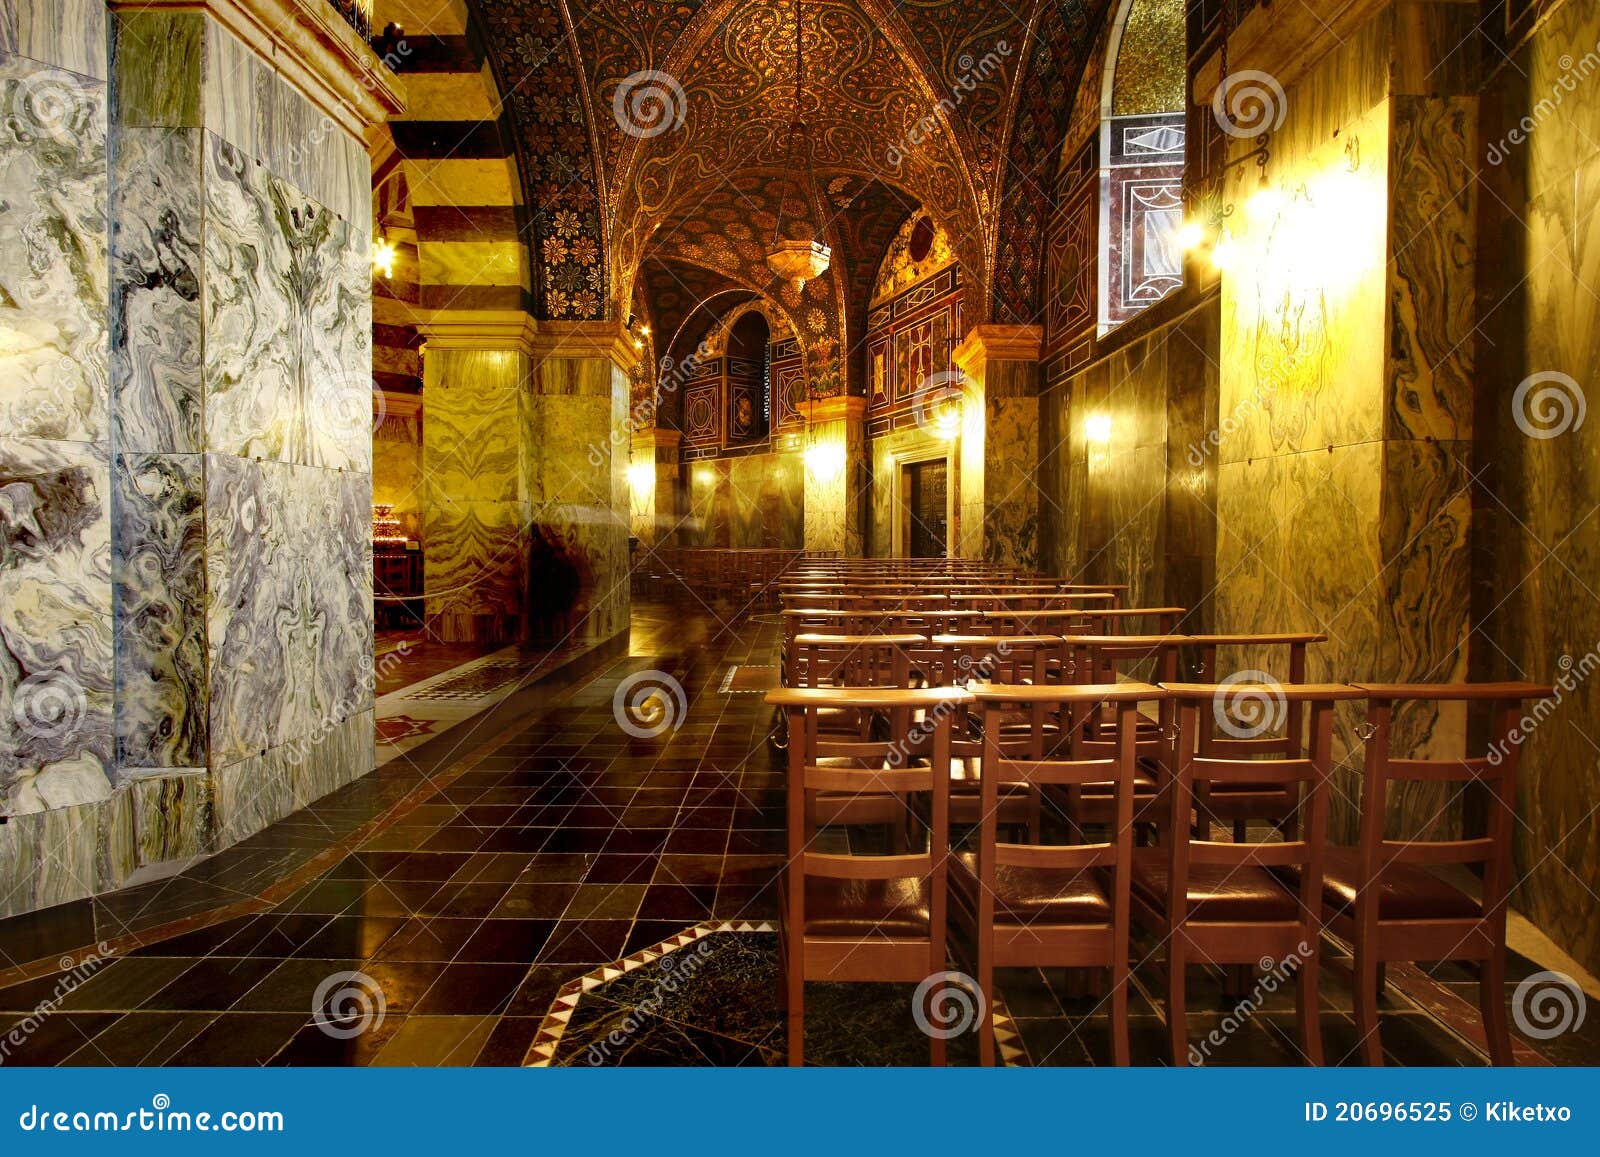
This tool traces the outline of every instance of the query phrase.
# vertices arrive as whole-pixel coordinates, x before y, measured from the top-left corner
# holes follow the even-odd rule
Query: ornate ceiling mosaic
[[[517,143],[526,200],[538,239],[536,304],[551,318],[594,319],[618,314],[649,256],[709,267],[765,294],[773,290],[761,260],[781,203],[789,236],[811,229],[859,257],[857,228],[841,221],[830,185],[880,183],[906,204],[923,206],[942,227],[966,274],[969,317],[1017,317],[1035,309],[1043,214],[1033,174],[1059,145],[1084,57],[1108,0],[803,0],[799,10],[806,71],[808,160],[789,165],[786,149],[793,110],[795,21],[793,0],[470,0],[481,13],[486,44]],[[796,313],[801,342],[827,363],[850,338],[845,322],[856,295],[853,269],[808,286],[805,300],[781,303]],[[812,204],[784,179],[791,168],[813,174]],[[868,291],[882,249],[868,254]]]

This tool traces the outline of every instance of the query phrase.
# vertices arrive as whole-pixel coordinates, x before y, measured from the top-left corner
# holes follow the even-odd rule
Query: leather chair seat
[[[1050,925],[1084,925],[1109,923],[1113,916],[1110,900],[1094,874],[1009,866],[998,866],[995,875],[996,923]],[[978,882],[977,853],[963,852],[952,859],[949,878],[951,887],[965,895],[968,906],[975,911]]]
[[[1379,904],[1379,918],[1383,920],[1428,919],[1477,919],[1481,914],[1480,905],[1472,897],[1420,867],[1408,864],[1396,864],[1383,873]],[[1326,906],[1342,915],[1353,914],[1356,896],[1361,882],[1360,853],[1355,847],[1330,847],[1325,851],[1323,893]],[[1298,873],[1286,869],[1284,875],[1297,881]]]
[[[863,939],[871,937],[925,938],[930,935],[930,889],[927,881],[919,879],[847,880],[812,876],[805,881],[805,932],[806,936]]]
[[[1190,865],[1188,893],[1190,919],[1202,922],[1260,922],[1297,920],[1300,915],[1298,901],[1277,878],[1263,868]],[[1132,875],[1132,888],[1148,902],[1164,909],[1170,888],[1169,851],[1164,848],[1136,849]]]

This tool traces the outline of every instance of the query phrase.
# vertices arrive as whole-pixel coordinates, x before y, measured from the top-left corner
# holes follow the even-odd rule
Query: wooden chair
[[[1132,894],[1135,921],[1163,937],[1166,945],[1168,1026],[1174,1065],[1188,1064],[1186,969],[1189,963],[1240,965],[1264,960],[1295,961],[1301,1049],[1310,1064],[1323,1063],[1319,1010],[1321,894],[1335,702],[1361,697],[1358,689],[1343,685],[1298,685],[1280,691],[1305,706],[1311,731],[1307,758],[1204,757],[1199,754],[1200,718],[1228,688],[1207,684],[1162,685],[1177,705],[1178,736],[1167,772],[1171,813],[1165,847],[1144,850],[1135,860]],[[1197,783],[1292,784],[1301,798],[1281,843],[1216,843],[1190,837],[1190,818]],[[1274,873],[1287,869],[1297,873],[1295,884],[1285,883]]]
[[[992,1011],[995,967],[1056,967],[1110,969],[1112,1061],[1122,1066],[1129,1062],[1128,1005],[1130,890],[1133,842],[1135,716],[1139,702],[1162,699],[1163,693],[1154,686],[1132,682],[1111,686],[974,686],[972,694],[983,705],[985,738],[981,782],[982,821],[976,853],[958,853],[951,861],[952,913],[975,947],[977,981]],[[998,842],[999,791],[1008,782],[1032,787],[1101,784],[1111,789],[1115,818],[1103,843],[1044,846],[1033,833],[1026,845]],[[1065,759],[1011,758],[1000,740],[1004,720],[1019,709],[1051,708],[1058,712],[1072,705],[1101,706],[1120,715],[1117,750],[1110,758],[1086,758],[1080,746]],[[993,1012],[980,1025],[980,1059],[985,1066],[995,1063]]]
[[[788,777],[788,858],[780,899],[782,997],[786,1011],[789,1064],[804,1063],[804,984],[806,980],[920,982],[946,970],[949,722],[953,709],[971,700],[966,692],[951,688],[920,689],[779,689],[765,699],[788,712],[791,737]],[[818,853],[812,849],[817,827],[806,796],[826,792],[859,797],[923,794],[929,799],[926,851],[886,856]],[[892,722],[887,740],[854,744],[847,763],[824,764],[826,747],[817,723],[824,708],[884,712]],[[930,1036],[930,1061],[944,1064],[945,1040]],[[929,759],[907,758],[905,753],[920,745],[927,734]]]
[[[1211,711],[1200,715],[1199,751],[1202,756],[1227,758],[1269,754],[1289,759],[1301,754],[1304,731],[1301,702],[1280,700],[1269,692],[1264,699],[1250,699],[1241,704],[1253,717],[1243,720],[1227,697],[1218,700]],[[1234,667],[1224,670],[1219,661],[1219,650],[1247,648],[1253,655],[1265,652],[1286,652],[1286,662],[1273,664],[1269,677],[1288,685],[1306,683],[1308,646],[1326,641],[1326,634],[1218,634],[1189,636],[1189,645],[1199,651],[1199,670],[1193,681],[1213,685],[1250,673]],[[1244,842],[1247,822],[1254,819],[1277,823],[1294,808],[1296,792],[1266,785],[1230,784],[1213,789],[1209,784],[1197,785],[1195,802],[1200,838],[1209,838],[1209,825],[1214,822],[1233,832],[1235,842]]]
[[[1504,992],[1506,968],[1506,903],[1510,891],[1519,746],[1511,739],[1523,715],[1522,703],[1554,694],[1553,687],[1514,682],[1446,685],[1357,685],[1367,697],[1369,737],[1365,745],[1359,846],[1329,849],[1322,888],[1329,928],[1354,947],[1355,1010],[1362,1057],[1369,1066],[1384,1063],[1377,1012],[1381,967],[1388,961],[1472,960],[1480,964],[1480,1009],[1492,1064],[1510,1065],[1513,1059]],[[1482,785],[1487,791],[1486,831],[1482,837],[1457,840],[1387,840],[1384,827],[1390,782],[1423,781]],[[1490,711],[1489,745],[1484,755],[1461,759],[1414,759],[1397,756],[1393,749],[1393,716],[1396,704],[1452,702],[1480,705]],[[1482,865],[1482,896],[1477,900],[1426,870],[1430,865]]]

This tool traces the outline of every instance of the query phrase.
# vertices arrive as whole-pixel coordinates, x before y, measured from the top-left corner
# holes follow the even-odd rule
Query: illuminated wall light
[[[1108,414],[1090,414],[1085,421],[1085,435],[1088,441],[1103,445],[1110,443],[1112,432],[1112,420]]]
[[[655,469],[652,463],[639,462],[630,464],[626,472],[628,481],[631,489],[636,496],[650,493],[655,487]]]
[[[1197,222],[1188,221],[1181,226],[1176,235],[1177,243],[1183,251],[1188,252],[1198,248],[1205,242],[1207,232],[1204,226]]]
[[[846,459],[845,447],[840,442],[817,442],[808,447],[805,452],[805,460],[808,468],[816,479],[827,482],[838,477],[842,474]]]
[[[397,254],[396,246],[381,236],[375,240],[373,248],[373,263],[375,273],[386,279],[392,278],[394,264]]]
[[[1236,265],[1238,256],[1238,247],[1231,237],[1225,231],[1217,242],[1211,253],[1211,262],[1219,272],[1226,272]]]

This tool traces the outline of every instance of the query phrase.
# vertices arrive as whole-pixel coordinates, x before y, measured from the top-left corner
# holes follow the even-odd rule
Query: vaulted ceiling
[[[1110,0],[804,0],[797,6],[805,59],[811,196],[799,197],[785,150],[794,109],[795,0],[469,0],[504,104],[503,129],[512,137],[533,230],[534,296],[544,317],[581,319],[616,316],[649,266],[651,283],[712,281],[765,293],[792,314],[805,343],[840,343],[848,311],[888,237],[914,204],[926,206],[951,237],[966,272],[970,317],[1014,319],[1036,291],[1039,201],[1089,44]],[[852,265],[795,294],[775,284],[761,259],[780,222],[785,234],[818,233]],[[1002,239],[1006,226],[1033,235]]]

